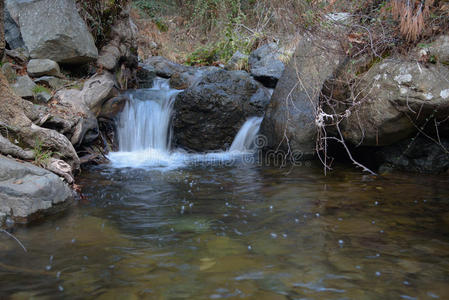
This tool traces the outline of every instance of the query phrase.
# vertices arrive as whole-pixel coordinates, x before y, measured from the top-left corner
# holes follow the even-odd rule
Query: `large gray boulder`
[[[41,213],[48,213],[62,205],[70,203],[73,199],[73,193],[67,184],[62,181],[60,177],[48,171],[28,163],[21,163],[0,155],[0,214],[4,214],[11,217],[18,222],[28,222]]]
[[[353,108],[350,116],[342,122],[341,127],[344,138],[355,145],[370,146],[386,146],[400,141],[417,132],[431,115],[439,121],[444,120],[449,114],[449,68],[437,65],[423,65],[416,62],[389,59],[375,65],[365,74],[361,76],[355,92],[362,100]]]
[[[78,64],[88,62],[94,60],[98,57],[98,51],[95,45],[94,40],[86,25],[78,13],[74,0],[37,0],[35,1],[22,3],[17,6],[19,23],[20,28],[24,42],[32,58],[48,58],[60,63]]]
[[[315,154],[317,133],[316,119],[318,114],[318,103],[324,83],[332,77],[345,58],[345,54],[337,40],[317,35],[304,35],[298,44],[295,52],[277,85],[261,126],[261,133],[267,137],[267,148],[294,151],[296,158],[308,159]]]
[[[177,96],[174,106],[174,140],[176,145],[190,150],[201,151],[217,150],[228,148],[239,130],[249,116],[262,116],[270,98],[268,90],[254,80],[248,73],[241,71],[227,71],[219,69],[206,72],[200,80]]]
[[[33,77],[46,76],[44,75],[61,77],[62,75],[60,71],[59,65],[54,61],[49,59],[33,59],[28,62],[27,69],[28,74]]]
[[[276,43],[271,43],[263,46],[257,49],[250,54],[248,61],[251,75],[257,80],[263,83],[266,87],[274,88],[281,77],[285,67],[284,63],[280,60],[282,52]]]

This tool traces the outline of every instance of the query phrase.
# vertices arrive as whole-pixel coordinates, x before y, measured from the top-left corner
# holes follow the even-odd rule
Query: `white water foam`
[[[118,127],[119,152],[110,153],[108,157],[114,167],[120,168],[131,167],[147,167],[159,169],[175,169],[190,165],[200,164],[225,165],[253,154],[252,150],[255,148],[254,141],[258,133],[262,118],[252,117],[246,121],[236,136],[229,150],[220,152],[200,154],[193,154],[180,150],[171,151],[170,147],[171,143],[172,133],[170,122],[173,110],[174,99],[180,91],[169,88],[168,80],[158,78],[153,88],[133,91],[129,93],[130,101],[119,116]]]

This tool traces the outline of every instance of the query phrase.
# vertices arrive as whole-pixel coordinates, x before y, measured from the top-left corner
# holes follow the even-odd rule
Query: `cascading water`
[[[130,91],[129,96],[130,100],[126,105],[118,120],[118,130],[119,152],[110,153],[109,158],[114,166],[121,167],[165,167],[176,168],[197,162],[219,162],[228,161],[239,156],[251,154],[251,150],[255,148],[254,143],[262,121],[261,117],[251,117],[244,124],[236,136],[229,150],[224,152],[201,154],[188,154],[179,150],[171,152],[172,129],[170,125],[174,101],[179,90],[170,89],[168,80],[157,77],[153,88]]]
[[[120,152],[132,152],[152,149],[167,153],[170,149],[171,131],[170,122],[174,100],[179,91],[170,89],[167,80],[157,78],[155,83],[155,87],[151,89],[145,89],[132,92],[129,93],[130,100],[126,105],[121,115],[118,123],[119,127],[118,134],[119,146]]]
[[[233,153],[238,152],[245,152],[249,151],[255,147],[254,141],[255,141],[260,128],[261,123],[264,118],[258,117],[250,117],[244,124],[236,136],[229,150],[229,152]]]

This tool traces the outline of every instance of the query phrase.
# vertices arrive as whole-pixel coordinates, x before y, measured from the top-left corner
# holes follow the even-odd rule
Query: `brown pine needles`
[[[434,4],[434,0],[392,0],[391,3],[391,11],[393,18],[399,21],[400,32],[404,36],[406,40],[410,42],[417,41],[421,36],[424,32],[426,28],[426,22],[430,15],[431,8]]]

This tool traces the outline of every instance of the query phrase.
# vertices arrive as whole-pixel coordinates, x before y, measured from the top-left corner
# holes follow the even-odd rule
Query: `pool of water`
[[[0,298],[23,299],[52,299],[57,298],[78,299],[449,299],[449,178],[403,174],[391,174],[376,178],[342,167],[325,177],[322,168],[310,164],[288,168],[237,164],[230,166],[196,165],[170,170],[143,168],[115,168],[107,166],[96,167],[84,172],[79,180],[85,196],[65,213],[28,226],[14,228],[12,232],[26,247],[27,253],[12,238],[0,233]]]

